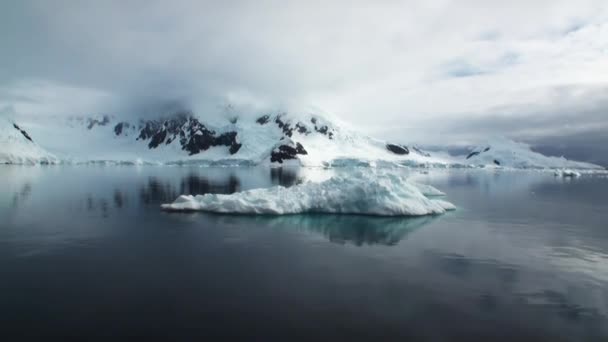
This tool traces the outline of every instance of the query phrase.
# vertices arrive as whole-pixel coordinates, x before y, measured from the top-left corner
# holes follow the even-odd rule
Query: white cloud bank
[[[469,141],[485,135],[521,136],[529,139],[557,135],[565,128],[568,134],[584,134],[591,127],[607,126],[608,62],[608,2],[601,0],[471,1],[228,1],[124,1],[27,0],[0,4],[0,39],[3,45],[0,61],[0,112],[26,117],[41,115],[71,115],[111,111],[133,114],[154,113],[168,104],[179,104],[203,113],[216,111],[219,104],[229,101],[250,108],[314,105],[372,133],[406,141],[439,142]]]

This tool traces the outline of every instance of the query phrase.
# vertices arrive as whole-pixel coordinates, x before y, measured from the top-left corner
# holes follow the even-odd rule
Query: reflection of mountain
[[[246,220],[254,220],[265,225],[282,229],[291,229],[321,234],[333,243],[342,244],[350,244],[358,246],[379,244],[389,246],[396,245],[410,233],[433,221],[436,217],[397,218],[389,217],[389,218],[355,215],[332,215],[315,214],[311,215],[290,215],[274,217],[259,216],[255,217],[247,216],[241,219]]]
[[[298,184],[302,182],[302,177],[298,174],[299,169],[285,168],[270,168],[270,175],[271,181],[273,185],[280,185],[288,187],[292,185]]]
[[[202,175],[190,174],[180,179],[179,184],[171,180],[163,181],[156,177],[149,177],[147,182],[143,184],[140,190],[140,198],[142,202],[147,204],[152,203],[160,203],[173,200],[182,194],[187,194],[200,195],[208,193],[228,194],[236,192],[240,189],[240,181],[235,175],[231,174],[225,179],[210,179]]]

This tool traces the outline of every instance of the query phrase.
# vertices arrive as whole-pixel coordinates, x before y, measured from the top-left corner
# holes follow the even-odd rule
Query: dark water
[[[304,180],[326,176],[323,170],[218,169],[167,167],[59,167],[41,168],[1,167],[0,172],[0,339],[5,341],[45,337],[96,337],[102,341],[120,338],[235,338],[263,340],[395,340],[409,338],[434,341],[485,338],[496,340],[599,340],[608,338],[608,178],[587,176],[567,181],[548,174],[516,172],[432,172],[427,176],[414,171],[413,177],[441,188],[460,209],[444,216],[412,219],[325,215],[266,217],[166,213],[159,210],[159,203],[169,202],[182,193],[224,193],[276,184],[291,185]]]

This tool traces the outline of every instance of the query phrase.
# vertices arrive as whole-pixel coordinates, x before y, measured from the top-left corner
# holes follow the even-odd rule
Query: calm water
[[[608,178],[588,176],[572,180],[554,178],[552,174],[513,172],[437,171],[426,175],[414,171],[411,176],[442,189],[459,209],[444,216],[417,219],[324,215],[267,217],[164,213],[159,210],[159,204],[169,202],[182,193],[226,193],[275,184],[291,185],[305,180],[326,178],[330,171],[316,170],[222,169],[171,167],[65,167],[33,168],[0,166],[0,338],[65,337],[97,337],[105,340],[118,337],[225,337],[249,339],[384,340],[411,338],[434,341],[477,338],[506,339],[597,340],[608,337]]]

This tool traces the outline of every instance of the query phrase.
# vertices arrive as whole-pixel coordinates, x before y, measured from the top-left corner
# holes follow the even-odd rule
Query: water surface
[[[249,168],[132,167],[0,167],[0,337],[56,337],[200,337],[258,339],[368,340],[414,338],[421,340],[446,340],[480,338],[502,339],[595,340],[608,337],[608,217],[608,178],[585,176],[578,179],[559,179],[548,173],[526,172],[460,171],[408,172],[419,181],[434,185],[448,194],[447,199],[458,206],[458,210],[439,217],[407,218],[325,215],[302,215],[275,217],[213,215],[204,213],[170,213],[159,211],[159,204],[173,201],[179,194],[225,193],[280,184],[287,187],[309,179],[323,179],[339,171]]]

